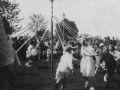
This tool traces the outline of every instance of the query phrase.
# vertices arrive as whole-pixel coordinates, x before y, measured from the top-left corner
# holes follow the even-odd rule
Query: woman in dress
[[[30,54],[28,56],[29,56],[29,59],[30,61],[26,63],[25,65],[27,65],[28,67],[32,67],[32,65],[31,64],[34,64],[36,68],[37,68],[38,65],[37,65],[37,61],[39,57],[39,53],[38,53],[39,48],[38,48],[38,45],[35,39],[31,40],[30,45],[29,44],[28,51],[27,52]],[[30,63],[32,63],[30,64]]]
[[[86,89],[89,85],[88,77],[89,78],[90,77],[94,77],[95,73],[95,63],[93,57],[94,55],[95,57],[95,51],[91,44],[92,43],[88,43],[88,46],[86,46],[85,42],[84,42],[81,48],[81,52],[82,58],[80,64],[81,69],[80,70],[86,82],[85,83],[85,87]]]

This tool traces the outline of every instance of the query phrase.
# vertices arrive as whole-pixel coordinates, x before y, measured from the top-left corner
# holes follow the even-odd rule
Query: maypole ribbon
[[[17,53],[26,43],[30,40],[30,36],[24,43],[16,52]],[[39,29],[38,27],[34,33],[36,33]],[[41,29],[43,24],[40,26],[40,30]],[[33,35],[33,37],[34,37],[34,36]]]
[[[76,38],[79,38],[77,36],[73,35],[72,31],[64,24],[66,29],[68,29],[71,34]],[[59,21],[54,17],[54,18],[59,24]]]

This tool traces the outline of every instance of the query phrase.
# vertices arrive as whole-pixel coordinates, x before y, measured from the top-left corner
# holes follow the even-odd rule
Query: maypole
[[[64,26],[64,22],[65,14],[63,12],[63,42],[65,42],[65,37]]]
[[[51,71],[53,75],[53,1],[55,0],[50,0],[51,2]]]

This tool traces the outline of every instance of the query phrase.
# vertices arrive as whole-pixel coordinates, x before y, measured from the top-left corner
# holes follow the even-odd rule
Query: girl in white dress
[[[86,45],[83,45],[81,49],[82,58],[80,64],[81,69],[80,69],[83,76],[86,81],[85,86],[85,88],[89,86],[88,78],[90,77],[94,77],[95,73],[95,63],[93,57],[94,55],[95,57],[95,51],[93,47],[92,49],[92,46],[90,44],[89,42],[87,48]]]
[[[59,83],[62,82],[62,85],[61,89],[63,90],[65,86],[66,80],[68,76],[70,73],[71,71],[73,74],[73,62],[72,64],[73,58],[72,53],[72,49],[73,48],[69,47],[67,49],[66,47],[65,53],[62,55],[59,63],[56,71],[56,75],[55,80],[56,78],[55,90],[59,89],[58,88]]]

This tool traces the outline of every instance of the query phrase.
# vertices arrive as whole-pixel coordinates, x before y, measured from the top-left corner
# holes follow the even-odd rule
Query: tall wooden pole
[[[63,14],[63,43],[64,41],[64,12]]]
[[[65,28],[64,30],[64,25],[65,13],[63,13],[63,42],[65,42],[65,30],[64,32]]]
[[[53,75],[53,1],[55,0],[50,0],[51,2],[51,71]]]

